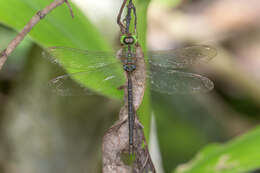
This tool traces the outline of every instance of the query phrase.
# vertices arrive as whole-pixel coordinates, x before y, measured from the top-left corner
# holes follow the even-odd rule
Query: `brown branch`
[[[0,54],[0,70],[1,70],[6,61],[8,57],[15,49],[36,24],[55,8],[65,3],[68,5],[72,17],[74,16],[72,10],[72,9],[68,1],[69,0],[55,0],[52,3],[43,9],[37,12],[35,16],[32,17],[32,18],[23,29],[9,44],[6,49],[3,50]]]
[[[117,24],[119,25],[120,29],[120,30],[122,34],[125,33],[125,29],[126,29],[124,25],[121,21],[121,17],[124,9],[126,5],[127,0],[124,0],[119,12],[119,13],[117,17]]]

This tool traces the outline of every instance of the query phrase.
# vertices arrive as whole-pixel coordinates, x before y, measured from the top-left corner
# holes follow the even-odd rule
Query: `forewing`
[[[207,92],[213,89],[214,85],[212,81],[205,77],[197,74],[179,71],[173,70],[170,70],[166,71],[160,71],[162,72],[155,71],[157,72],[151,71],[148,75],[148,77],[151,85],[151,89],[155,91],[167,94],[183,94],[200,93]]]
[[[86,71],[63,75],[51,80],[48,85],[52,92],[62,96],[79,96],[95,94],[99,94],[111,96],[111,95],[117,98],[123,98],[123,91],[117,89],[124,84],[125,80],[121,68],[118,68],[118,63],[112,64],[102,67]]]
[[[152,51],[148,52],[148,60],[151,65],[156,66],[170,68],[175,69],[186,68],[193,64],[197,63],[202,62],[208,61],[217,55],[217,53],[216,49],[210,46],[204,45],[197,45],[193,46],[176,49],[170,50],[155,51]]]
[[[93,69],[94,69],[105,66],[110,64],[119,63],[115,56],[116,56],[116,52],[106,52],[90,51],[73,48],[65,47],[49,47],[46,51],[44,56],[48,58],[52,62],[60,65],[65,68],[65,69],[71,73],[86,71]]]

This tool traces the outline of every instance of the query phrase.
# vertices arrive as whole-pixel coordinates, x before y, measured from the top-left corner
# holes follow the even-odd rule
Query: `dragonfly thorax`
[[[132,72],[136,69],[136,65],[134,64],[124,64],[123,67],[126,72]]]
[[[134,47],[130,47],[126,46],[123,50],[123,52],[121,56],[121,61],[123,65],[124,70],[128,72],[131,72],[135,70],[136,68],[136,55],[135,51],[136,51]]]

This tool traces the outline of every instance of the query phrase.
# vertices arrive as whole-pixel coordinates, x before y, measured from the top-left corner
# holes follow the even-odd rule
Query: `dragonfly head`
[[[120,39],[121,44],[124,45],[133,45],[137,42],[137,38],[136,35],[122,35]]]

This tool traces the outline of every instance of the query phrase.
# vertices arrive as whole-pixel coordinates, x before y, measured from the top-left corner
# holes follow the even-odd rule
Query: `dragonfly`
[[[119,61],[116,57],[118,52],[98,52],[66,47],[52,47],[48,50],[54,59],[54,63],[60,64],[67,69],[69,73],[52,79],[48,84],[52,91],[57,94],[63,96],[74,96],[91,95],[97,93],[102,93],[105,95],[115,95],[117,97],[119,87],[124,85],[126,81],[123,74],[122,65],[124,70],[130,75],[136,68],[134,61],[138,61],[135,57],[136,53],[132,52],[129,57],[128,52],[122,52]],[[192,65],[201,62],[208,61],[217,55],[215,48],[205,45],[195,45],[193,46],[170,50],[150,51],[147,52],[147,57],[149,58],[146,62],[150,68],[146,69],[146,74],[151,90],[168,95],[179,94],[205,93],[213,89],[214,85],[212,81],[206,77],[198,74],[182,71]],[[131,105],[133,101],[132,94],[132,81],[128,80],[128,105]],[[133,116],[133,107],[129,106],[128,109],[130,116]],[[130,145],[132,145],[132,132],[130,135]],[[112,91],[107,92],[107,88],[111,88]],[[132,118],[129,122],[135,121]],[[85,88],[86,84],[90,88]],[[74,81],[78,81],[80,83],[72,82]],[[82,61],[82,59],[86,59],[86,61]],[[65,61],[69,59],[71,61]],[[128,79],[132,79],[129,76]],[[131,126],[131,131],[133,127]]]
[[[121,23],[119,16],[117,21],[121,29],[122,34],[120,38],[121,48],[119,51],[91,51],[74,48],[64,47],[50,47],[47,51],[53,62],[59,64],[67,70],[68,74],[56,77],[49,82],[49,86],[53,92],[63,96],[86,95],[97,93],[101,93],[111,95],[117,95],[119,86],[124,86],[126,82],[128,109],[129,139],[129,150],[132,150],[134,143],[133,139],[134,131],[135,112],[133,96],[133,85],[132,76],[138,69],[138,61],[143,57],[136,33],[136,9],[131,3],[128,7],[126,19],[126,24]],[[148,58],[145,61],[148,67],[144,75],[148,79],[151,90],[170,95],[178,93],[204,93],[213,89],[214,85],[212,81],[206,77],[193,73],[188,72],[181,70],[187,68],[197,63],[206,62],[210,60],[217,55],[216,49],[207,45],[194,45],[187,47],[169,50],[149,51],[145,52]],[[129,32],[129,27],[131,20],[131,11],[133,11],[135,18],[134,26],[135,32]],[[118,16],[122,15],[122,7]],[[72,81],[78,81],[71,85]],[[112,88],[108,92],[107,88]],[[124,71],[127,76],[124,76]],[[87,84],[88,88],[85,87]]]

